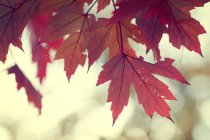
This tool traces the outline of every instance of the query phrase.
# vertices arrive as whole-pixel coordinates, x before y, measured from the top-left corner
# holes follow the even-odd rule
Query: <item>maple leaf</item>
[[[175,48],[180,48],[183,44],[189,51],[194,51],[202,55],[200,48],[200,44],[198,39],[198,35],[205,33],[204,29],[199,23],[199,22],[192,18],[189,11],[199,6],[203,6],[207,1],[207,0],[200,1],[196,0],[167,0],[169,1],[161,0],[131,0],[127,1],[121,1],[115,5],[119,6],[119,9],[115,10],[111,21],[117,21],[122,18],[129,17],[136,18],[136,23],[143,35],[145,39],[145,43],[148,51],[151,49],[156,53],[156,57],[158,59],[160,59],[160,54],[157,53],[159,51],[158,46],[163,33],[169,33],[169,40]]]
[[[179,15],[181,14],[174,10],[173,9],[174,17],[172,17],[171,22],[168,23],[168,28],[169,40],[172,44],[174,46],[177,48],[180,48],[183,44],[188,50],[193,51],[194,51],[202,55],[202,53],[200,47],[200,43],[198,37],[198,35],[205,33],[206,33],[205,29],[201,26],[199,22],[194,19],[190,17],[190,13],[186,13],[181,16]],[[173,8],[176,9],[179,7],[174,4],[177,7]],[[179,12],[183,12],[184,11],[179,11]],[[183,16],[185,17],[182,17]]]
[[[122,43],[124,47],[124,51],[128,54],[134,55],[135,54],[134,50],[130,47],[130,45],[128,41],[129,38],[133,39],[134,41],[143,43],[144,41],[136,25],[132,24],[131,24],[129,20],[125,20],[118,22],[120,23],[113,24],[109,24],[109,19],[101,18],[89,29],[91,31],[92,35],[91,39],[88,43],[87,47],[88,51],[89,65],[89,67],[100,57],[103,51],[107,48],[109,48],[109,52],[110,58],[115,55],[120,53],[120,47],[121,43]],[[122,40],[119,39],[121,38]]]
[[[25,88],[25,89],[27,96],[29,102],[34,104],[34,105],[39,111],[40,114],[41,112],[42,106],[41,101],[42,97],[40,93],[35,89],[29,80],[25,76],[17,65],[14,65],[14,66],[8,69],[8,74],[15,74],[15,76],[17,84],[17,88],[19,91],[22,87]]]
[[[38,1],[36,0],[27,0],[29,1],[21,0],[1,0],[0,5],[0,61],[4,62],[6,59],[7,54],[10,43],[11,43],[21,49],[22,49],[22,44],[20,39],[23,31],[26,25],[33,14],[34,14],[38,4]]]
[[[37,69],[38,67],[37,74],[38,79],[39,77],[40,83],[41,83],[46,76],[46,71],[48,62],[49,63],[51,63],[50,54],[50,50],[54,50],[56,49],[62,44],[63,40],[62,38],[51,42],[44,42],[43,40],[43,36],[45,35],[49,20],[50,16],[49,14],[45,14],[41,15],[38,14],[32,18],[28,26],[29,26],[30,34],[31,34],[30,38],[32,50],[32,58],[33,62],[37,63]]]
[[[85,36],[80,34],[81,33],[74,33],[76,34],[71,34],[69,38],[66,40],[64,42],[58,49],[56,53],[55,59],[64,59],[64,70],[66,71],[66,75],[68,79],[70,79],[72,75],[73,74],[74,74],[76,70],[79,65],[84,66],[86,58],[86,55],[84,54],[84,50],[82,46],[84,45],[83,42],[86,38]],[[79,42],[78,40],[79,37]]]
[[[58,38],[62,38],[64,35],[68,35],[79,31],[84,32],[82,31],[88,27],[86,26],[90,26],[91,23],[94,22],[95,18],[92,16],[88,14],[89,10],[85,13],[84,14],[83,7],[82,8],[79,2],[73,1],[72,3],[61,8],[56,11],[56,15],[52,16],[50,19],[45,38],[48,42],[49,39],[51,41]],[[90,10],[92,8],[91,6]]]
[[[86,30],[94,21],[95,23],[95,18],[93,15],[89,15],[88,13],[91,9],[95,2],[85,14],[79,3],[75,1],[76,2],[72,3],[66,7],[61,10],[58,10],[56,15],[51,18],[49,23],[49,27],[46,34],[46,40],[52,40],[63,37],[65,35],[69,35],[69,36],[64,42],[57,50],[55,59],[64,59],[65,63],[64,69],[66,72],[67,78],[70,79],[72,75],[75,71],[76,69],[79,65],[83,66],[87,57],[84,54],[86,48],[86,44],[87,44],[91,35]]]
[[[144,109],[149,116],[153,116],[154,112],[156,112],[162,116],[171,119],[169,111],[170,109],[165,100],[175,100],[175,98],[167,86],[153,75],[154,74],[160,75],[172,79],[174,79],[183,83],[187,83],[183,77],[172,65],[173,59],[166,59],[165,61],[161,61],[154,64],[151,64],[140,59],[132,57],[125,55],[119,54],[114,57],[106,63],[103,67],[103,69],[100,74],[98,79],[97,86],[111,80],[109,87],[108,93],[108,97],[107,101],[112,103],[111,108],[113,116],[113,123],[114,123],[125,106],[128,104],[129,94],[131,84],[133,84],[136,91],[139,103],[142,104]]]
[[[36,46],[32,46],[32,61],[36,63],[37,63],[37,77],[39,78],[40,82],[41,84],[43,80],[46,76],[46,72],[48,63],[49,63],[53,62],[51,60],[50,51],[53,50],[57,49],[63,41],[63,39],[59,39],[52,42],[48,42],[44,45],[41,43],[36,44]]]
[[[141,32],[144,37],[146,47],[147,45],[147,50],[146,48],[147,54],[151,49],[153,50],[154,58],[159,61],[160,61],[160,52],[158,46],[163,34],[164,30],[166,30],[163,24],[161,24],[157,18],[158,17],[152,17],[148,19],[143,19],[139,17],[136,20],[137,26],[141,31]]]

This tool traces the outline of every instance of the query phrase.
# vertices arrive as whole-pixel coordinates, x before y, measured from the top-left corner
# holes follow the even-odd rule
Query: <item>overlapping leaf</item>
[[[116,21],[122,18],[127,17],[135,17],[137,25],[144,36],[146,45],[148,50],[152,49],[155,53],[159,51],[158,46],[163,33],[169,34],[169,40],[175,48],[180,48],[183,44],[189,51],[194,51],[201,54],[200,44],[197,36],[206,32],[199,22],[192,18],[189,11],[196,7],[204,5],[208,0],[200,0],[202,1],[194,0],[167,0],[169,1],[163,0],[130,0],[128,1],[121,1],[116,5],[120,8],[114,11],[114,15],[111,21]],[[158,53],[157,60],[160,56]]]
[[[71,34],[69,38],[66,40],[64,42],[61,46],[57,51],[55,59],[64,59],[64,70],[66,71],[66,75],[69,80],[76,70],[79,65],[84,66],[86,58],[85,53],[84,55],[84,50],[83,45],[85,45],[84,43],[86,40],[87,39],[85,35],[78,33],[73,33],[75,34]]]
[[[69,35],[69,37],[68,37],[57,51],[55,59],[61,59],[63,58],[65,62],[65,66],[64,69],[66,72],[67,78],[70,79],[71,75],[75,73],[76,68],[80,65],[84,65],[86,58],[84,54],[85,49],[91,35],[90,33],[86,32],[86,30],[91,24],[91,23],[95,22],[95,19],[93,15],[89,15],[88,12],[84,13],[79,3],[75,2],[70,5],[68,5],[57,11],[57,14],[51,18],[48,30],[46,37],[47,40],[52,40],[63,37],[65,35]]]
[[[43,41],[43,37],[46,33],[46,28],[47,28],[50,16],[49,14],[37,15],[32,18],[29,24],[29,28],[31,36],[30,37],[31,44],[32,50],[32,58],[33,62],[37,63],[37,77],[39,78],[40,82],[41,83],[46,76],[47,64],[50,63],[51,63],[50,55],[50,51],[56,49],[60,46],[63,41],[63,39],[58,39],[54,41],[49,42],[45,42]]]
[[[129,20],[124,20],[115,24],[109,24],[109,20],[104,18],[100,18],[95,25],[94,23],[93,25],[94,26],[89,29],[92,33],[92,37],[87,46],[88,52],[89,63],[89,67],[100,57],[103,51],[107,48],[109,48],[109,52],[110,58],[115,55],[120,53],[120,46],[122,45],[124,46],[124,50],[127,54],[131,54],[131,55],[135,54],[134,50],[130,47],[130,45],[128,41],[129,38],[133,39],[137,42],[139,42],[143,43],[144,41],[139,31],[135,25],[131,24]]]
[[[12,0],[1,0],[0,3],[0,61],[4,62],[6,59],[6,57],[10,43],[11,43],[15,46],[20,47],[18,48],[22,49],[21,36],[24,29],[26,25],[37,8],[38,2],[37,0]]]

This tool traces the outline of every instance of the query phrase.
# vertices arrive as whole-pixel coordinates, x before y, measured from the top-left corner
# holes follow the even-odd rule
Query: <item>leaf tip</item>
[[[198,53],[202,56],[201,57],[205,58],[204,57],[202,52]]]
[[[192,85],[184,78],[183,78],[179,80],[180,82],[187,85]]]
[[[4,64],[5,64],[6,58],[2,58],[4,59],[0,59],[0,61]]]
[[[89,64],[88,66],[87,73],[89,72],[90,68]]]
[[[172,119],[170,115],[168,118],[171,122],[175,123],[173,119]]]
[[[114,127],[115,121],[117,121],[113,119],[112,127]]]
[[[186,85],[191,85],[186,79],[183,83],[188,84]]]
[[[42,107],[40,108],[38,108],[38,115],[41,115],[42,113]]]
[[[113,115],[112,127],[114,127],[116,121],[118,117],[119,116],[115,116]]]
[[[99,79],[96,84],[96,86],[99,86],[100,84]]]
[[[68,83],[70,84],[70,79],[68,79]]]

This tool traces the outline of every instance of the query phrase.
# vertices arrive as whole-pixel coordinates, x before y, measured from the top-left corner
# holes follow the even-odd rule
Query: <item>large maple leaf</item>
[[[22,49],[22,44],[20,39],[23,31],[28,22],[33,14],[34,14],[38,4],[38,1],[36,0],[1,0],[0,3],[0,61],[4,62],[6,59],[6,57],[10,43],[11,43],[15,46],[20,47],[18,48]]]
[[[166,59],[165,61],[161,61],[154,64],[147,63],[141,59],[136,58],[125,55],[119,54],[112,58],[109,62],[104,65],[99,77],[97,84],[98,85],[102,84],[107,81],[111,80],[108,92],[108,97],[107,101],[112,103],[111,108],[113,116],[113,123],[114,123],[125,106],[127,105],[129,97],[129,93],[131,84],[133,84],[136,90],[137,95],[139,103],[143,105],[144,109],[149,116],[153,116],[153,113],[156,112],[162,116],[171,119],[169,111],[170,109],[165,100],[174,100],[175,98],[167,86],[153,75],[154,74],[160,75],[172,79],[174,79],[183,83],[187,83],[183,77],[172,65],[173,59]]]
[[[41,95],[34,87],[24,74],[22,72],[18,66],[16,65],[8,69],[8,73],[11,74],[15,74],[15,76],[17,84],[17,88],[19,91],[22,87],[25,88],[25,89],[27,96],[29,102],[34,104],[34,105],[39,111],[39,113],[41,113],[42,105],[41,101],[42,97]]]
[[[112,17],[112,21],[117,21],[122,18],[131,17],[136,18],[136,23],[143,35],[145,39],[145,43],[147,47],[148,52],[151,48],[155,53],[155,55],[159,55],[155,58],[160,59],[159,49],[158,50],[159,43],[163,34],[164,33],[168,33],[169,37],[169,41],[171,42],[174,47],[179,48],[183,45],[190,51],[194,51],[201,54],[200,43],[198,39],[198,35],[205,33],[204,29],[199,23],[199,22],[192,18],[189,11],[196,7],[204,5],[208,0],[200,0],[202,1],[194,0],[167,0],[169,1],[163,0],[130,0],[128,1],[121,1],[116,5],[120,8],[114,11],[114,16]]]

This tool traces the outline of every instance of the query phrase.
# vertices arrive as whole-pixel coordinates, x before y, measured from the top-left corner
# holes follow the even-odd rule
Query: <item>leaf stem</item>
[[[118,25],[120,30],[120,48],[123,55],[125,55],[124,51],[123,42],[123,38],[121,25],[120,21],[118,21]]]
[[[117,27],[116,25],[117,30],[116,28],[117,35],[118,37],[118,26],[119,28],[119,32],[120,36],[118,38],[119,49],[120,49],[123,56],[126,56],[124,51],[123,42],[123,35],[121,25],[120,19],[118,22],[117,20]],[[113,6],[116,11],[116,8],[114,0],[112,0]]]
[[[93,4],[91,6],[87,11],[85,14],[88,14],[90,11],[94,6],[97,2],[99,0],[95,0]]]
[[[112,0],[113,6],[116,11],[116,8],[114,0]]]

